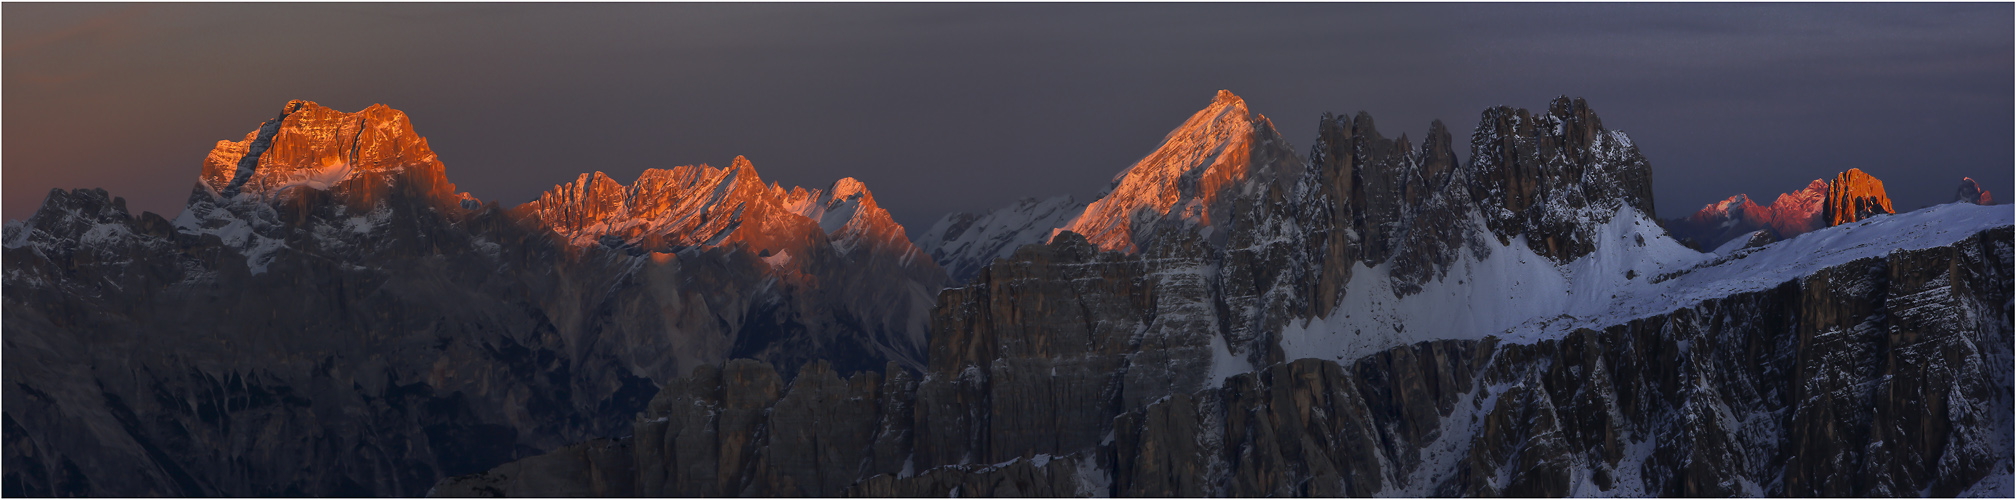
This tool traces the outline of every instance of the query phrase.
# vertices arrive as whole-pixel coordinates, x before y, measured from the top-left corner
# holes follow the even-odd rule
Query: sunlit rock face
[[[1064,229],[1081,234],[1101,249],[1133,252],[1160,226],[1208,227],[1227,216],[1235,189],[1252,185],[1248,180],[1288,180],[1300,175],[1303,165],[1265,116],[1250,113],[1243,99],[1222,89],[1208,107],[1192,115],[1183,125],[1170,133],[1156,150],[1115,177],[1115,183],[1109,191],[1087,206],[1085,212]]]
[[[1982,187],[1974,180],[1964,176],[1956,190],[1955,200],[1980,205],[1990,205],[1994,203],[1991,193]]]
[[[1827,226],[1823,217],[1823,210],[1830,185],[1824,180],[1816,179],[1800,190],[1779,195],[1770,205],[1758,205],[1746,195],[1740,194],[1719,202],[1706,205],[1700,210],[1682,219],[1669,220],[1664,223],[1676,238],[1692,241],[1701,250],[1712,250],[1731,240],[1765,229],[1773,239],[1787,239]]]
[[[1884,189],[1882,181],[1857,169],[1851,169],[1838,175],[1830,185],[1823,209],[1823,218],[1829,227],[1858,221],[1880,214],[1895,214],[1891,202]]]
[[[550,189],[537,199],[513,209],[512,214],[528,223],[549,228],[574,245],[622,244],[657,250],[731,246],[762,254],[780,267],[786,266],[790,251],[804,257],[819,240],[814,233],[823,234],[832,251],[842,255],[885,256],[924,271],[936,266],[910,243],[906,233],[876,201],[864,183],[845,177],[826,189],[783,188],[773,183],[766,186],[749,160],[738,156],[726,170],[703,165],[646,170],[628,187],[602,173],[582,174],[577,180]]]
[[[5,241],[5,486],[7,495],[412,496],[424,494],[440,477],[468,474],[589,439],[627,434],[630,420],[666,381],[740,357],[798,372],[811,362],[841,373],[922,369],[927,319],[944,273],[912,246],[863,184],[847,178],[824,190],[788,190],[762,182],[746,159],[723,169],[695,166],[652,171],[627,187],[596,173],[557,187],[539,200],[510,211],[453,191],[442,163],[399,111],[379,105],[349,114],[297,100],[241,141],[224,141],[205,161],[183,212],[173,217],[127,213],[123,201],[100,190],[54,191],[32,218],[8,223]]]
[[[446,179],[444,168],[424,138],[415,133],[406,114],[379,103],[351,114],[324,107],[310,101],[290,101],[270,126],[251,132],[240,141],[220,141],[205,159],[200,177],[201,187],[215,193],[249,194],[269,200],[292,188],[339,191],[352,207],[367,209],[393,187],[401,184],[429,200],[455,200],[454,185]],[[248,154],[255,152],[253,165],[243,161]]]
[[[739,246],[766,256],[793,253],[804,257],[820,229],[815,221],[788,210],[770,186],[765,185],[747,159],[737,157],[729,169],[720,169],[704,165],[646,170],[628,187],[599,172],[581,175],[576,181],[550,188],[538,199],[513,209],[513,213],[528,223],[548,227],[576,246],[600,245],[606,242],[662,251],[691,247]]]
[[[621,484],[589,473],[527,474],[524,470],[635,471],[636,490],[603,489],[617,495],[831,495],[850,471],[852,495],[1295,496],[1543,496],[1876,495],[2002,491],[2009,452],[2009,212],[1957,204],[1815,231],[1820,235],[1713,253],[1691,250],[1669,237],[1650,212],[1650,167],[1622,133],[1604,129],[1584,102],[1562,98],[1542,114],[1502,108],[1487,111],[1466,163],[1457,162],[1446,129],[1433,125],[1420,143],[1381,136],[1368,116],[1327,117],[1303,174],[1285,179],[1251,175],[1219,192],[1225,209],[1190,221],[1141,202],[1148,237],[1110,248],[1068,228],[988,262],[969,281],[941,293],[933,313],[928,364],[920,377],[890,369],[885,384],[863,374],[842,380],[811,364],[780,390],[771,371],[742,362],[680,380],[634,422],[632,462],[561,452],[441,484],[442,495],[527,495]],[[949,218],[943,236],[983,227],[1041,227],[1020,208],[991,214],[1013,224]],[[831,412],[805,419],[802,401],[830,401]],[[751,404],[768,408],[762,429],[750,429]],[[1198,130],[1194,117],[1171,137]]]
[[[674,331],[717,332],[712,343],[731,346],[724,354],[761,359],[793,369],[800,363],[824,358],[844,370],[873,369],[890,360],[912,369],[922,368],[927,316],[937,290],[947,281],[941,269],[916,248],[862,182],[846,177],[825,189],[790,188],[764,183],[750,161],[738,156],[728,169],[699,165],[646,170],[627,187],[597,171],[546,191],[538,199],[510,210],[512,217],[529,226],[547,228],[576,249],[610,248],[637,255],[651,254],[653,265],[685,270],[701,255],[716,254],[736,264],[737,276],[717,285],[748,294],[750,302],[730,308],[747,311],[745,317],[728,319],[729,329],[709,325],[707,319],[671,322]],[[716,301],[703,290],[688,290],[695,295],[665,304]],[[697,359],[681,355],[682,366],[722,360],[711,355]],[[684,279],[684,271],[667,271],[646,280]],[[647,306],[639,306],[635,314],[651,316]]]
[[[1305,159],[1225,92],[1115,183],[1107,210],[1035,202],[991,223],[957,220],[921,239],[977,268],[963,286],[940,289],[946,277],[852,178],[815,190],[762,183],[750,162],[653,170],[628,183],[586,174],[515,210],[448,196],[400,173],[383,192],[298,184],[275,192],[252,182],[297,105],[253,134],[227,184],[197,186],[182,216],[129,215],[121,201],[97,190],[54,191],[41,212],[5,227],[5,493],[16,495],[1046,495],[1327,496],[1974,495],[2007,491],[2011,434],[2011,212],[1959,203],[1814,230],[1817,235],[1704,254],[1673,241],[1650,213],[1650,162],[1579,99],[1558,98],[1544,111],[1487,109],[1463,162],[1445,126],[1389,140],[1366,115],[1326,115]],[[1105,244],[1069,228],[1105,231]]]

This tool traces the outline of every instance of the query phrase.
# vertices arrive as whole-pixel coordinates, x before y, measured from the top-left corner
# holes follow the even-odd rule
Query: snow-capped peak
[[[873,238],[885,246],[892,242],[882,241],[892,237],[902,239],[904,248],[910,246],[904,231],[889,215],[876,204],[872,194],[863,183],[851,177],[838,180],[824,190],[812,190],[794,189],[785,195],[784,205],[789,211],[816,221],[822,232],[827,233],[837,248],[844,253],[850,252],[861,243],[862,238]]]

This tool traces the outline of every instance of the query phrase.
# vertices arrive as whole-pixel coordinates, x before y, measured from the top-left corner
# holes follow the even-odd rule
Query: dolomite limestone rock
[[[1686,218],[1664,221],[1676,239],[1692,240],[1697,248],[1711,250],[1719,247],[1723,244],[1761,230],[1768,231],[1770,237],[1776,240],[1788,239],[1827,226],[1823,217],[1824,205],[1830,185],[1824,180],[1816,179],[1799,191],[1781,194],[1769,205],[1759,205],[1746,195],[1738,194],[1720,202],[1710,204]]]
[[[1858,221],[1880,214],[1896,214],[1880,180],[1857,169],[1851,169],[1838,175],[1830,186],[1823,210],[1823,218],[1829,227]]]
[[[970,280],[994,260],[1009,257],[1020,247],[1047,242],[1057,230],[1083,213],[1085,206],[1067,195],[1044,199],[1026,198],[984,214],[957,212],[947,214],[917,238],[917,247],[928,254],[944,268],[953,281],[963,283]]]
[[[129,214],[121,200],[99,190],[55,191],[30,219],[7,223],[5,249],[7,493],[20,495],[381,496],[422,494],[440,478],[470,474],[586,440],[624,435],[663,381],[737,357],[757,357],[796,373],[799,365],[819,360],[847,373],[898,365],[921,370],[925,322],[943,273],[916,251],[861,184],[847,179],[816,195],[760,184],[746,160],[734,169],[752,187],[723,202],[740,210],[686,212],[739,228],[698,234],[710,224],[658,224],[636,234],[590,232],[579,217],[612,207],[686,207],[695,193],[667,186],[627,191],[620,205],[542,203],[512,211],[452,190],[443,166],[401,113],[381,105],[347,114],[297,100],[242,141],[221,141],[204,165],[181,215]],[[679,172],[717,180],[731,176],[698,165]],[[610,194],[597,182],[576,182],[579,192]]]
[[[1955,200],[1980,205],[1990,205],[1994,203],[1991,193],[1971,178],[1963,177],[1956,191]]]

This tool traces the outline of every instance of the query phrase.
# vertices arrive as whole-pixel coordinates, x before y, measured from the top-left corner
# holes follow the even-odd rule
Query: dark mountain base
[[[633,424],[634,438],[585,445],[442,483],[433,493],[443,496],[642,495],[1093,496],[1545,496],[1619,494],[1631,496],[1954,496],[2009,466],[2011,384],[2011,230],[2004,226],[1947,246],[1851,262],[1767,289],[1704,302],[1668,313],[1532,344],[1458,340],[1431,341],[1385,351],[1347,364],[1307,358],[1228,378],[1214,389],[1175,394],[1111,416],[1110,439],[1066,453],[1051,453],[1060,429],[1017,400],[938,401],[957,392],[923,392],[900,370],[885,382],[872,371],[844,380],[816,364],[785,388],[766,364],[743,360],[672,383]],[[969,456],[946,463],[908,462],[917,441],[967,440],[966,427],[979,435]],[[944,426],[922,409],[947,406],[981,409],[966,425]],[[991,381],[1047,376],[996,363]],[[1125,374],[1064,374],[1053,386],[1070,387],[1075,377]],[[1016,398],[1042,402],[1055,396],[1039,389]],[[974,464],[973,456],[1014,457],[992,465]],[[1122,407],[1120,402],[1079,401],[1086,407]]]

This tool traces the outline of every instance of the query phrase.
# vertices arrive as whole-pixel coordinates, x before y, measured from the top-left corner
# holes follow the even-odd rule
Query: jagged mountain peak
[[[1602,220],[1618,210],[1634,209],[1650,218],[1655,218],[1650,165],[1624,132],[1608,130],[1584,99],[1562,96],[1553,100],[1544,114],[1502,106],[1487,109],[1472,136],[1469,174],[1473,180],[1473,198],[1483,205],[1487,223],[1502,240],[1524,234],[1541,254],[1564,262],[1592,251],[1586,220]]]
[[[1741,214],[1746,206],[1756,206],[1749,199],[1747,195],[1740,193],[1721,201],[1707,205],[1700,211],[1696,213],[1695,217],[1711,216],[1716,217],[1729,217],[1732,213]]]
[[[248,194],[260,199],[270,199],[293,187],[339,192],[353,205],[368,206],[402,182],[430,201],[451,202],[472,198],[454,193],[454,185],[446,180],[444,167],[423,137],[417,134],[406,114],[383,104],[375,104],[356,112],[343,112],[303,100],[293,100],[284,105],[281,113],[238,141],[219,141],[204,161],[198,188],[225,198]]]
[[[726,243],[741,225],[743,217],[775,207],[776,197],[745,158],[737,157],[728,169],[718,168],[704,164],[645,170],[628,187],[601,172],[581,174],[575,181],[553,187],[535,200],[514,208],[519,218],[553,230],[577,246],[600,244],[608,240],[653,247],[686,246],[712,246]]]
[[[764,181],[747,157],[737,156],[726,169],[701,164],[662,169],[647,169],[628,187],[600,172],[581,175],[576,181],[554,187],[535,200],[514,209],[517,218],[554,231],[576,246],[624,244],[656,249],[680,247],[713,247],[732,244],[744,245],[748,251],[766,255],[784,252],[802,256],[814,242],[808,239],[811,231],[825,234],[833,249],[844,255],[863,247],[910,261],[930,262],[910,244],[906,233],[876,201],[865,184],[851,177],[840,179],[824,189],[787,188]]]
[[[1676,238],[1693,241],[1698,248],[1705,251],[1717,248],[1734,239],[1750,237],[1751,233],[1761,230],[1767,231],[1771,239],[1784,240],[1823,228],[1861,220],[1877,214],[1894,213],[1881,181],[1857,168],[1836,175],[1833,180],[1815,179],[1799,190],[1780,194],[1768,205],[1761,205],[1747,195],[1739,194],[1719,202],[1709,204],[1688,217],[1666,221],[1666,225]]]
[[[906,255],[918,251],[910,243],[905,229],[895,222],[885,209],[881,208],[866,184],[852,177],[845,177],[836,181],[824,189],[805,190],[796,187],[790,192],[784,202],[790,211],[817,222],[821,230],[829,234],[837,249],[844,253],[850,253],[864,244],[886,251],[891,251]],[[914,257],[924,255],[920,252]]]
[[[729,171],[738,173],[746,171],[752,176],[756,173],[753,163],[743,155],[738,155],[732,159],[728,168]]]
[[[1229,104],[1244,105],[1243,99],[1232,92],[1228,89],[1221,89],[1216,94],[1214,98],[1214,104],[1224,103]]]
[[[1991,193],[1982,187],[1971,177],[1963,177],[1956,190],[1955,201],[1959,201],[1981,205],[1990,205],[1994,203]]]
[[[1211,103],[1168,134],[1156,150],[1115,176],[1114,185],[1065,229],[1082,235],[1103,250],[1135,251],[1154,226],[1166,221],[1192,227],[1208,226],[1227,209],[1225,193],[1255,176],[1276,179],[1298,173],[1303,162],[1287,149],[1286,141],[1281,139],[1268,118],[1249,112],[1244,101],[1228,91],[1221,91]]]
[[[1823,211],[1824,220],[1828,226],[1835,226],[1865,219],[1878,214],[1895,214],[1881,180],[1856,168],[1852,168],[1847,171],[1840,173],[1830,185]]]
[[[868,195],[868,191],[865,184],[852,177],[844,177],[835,181],[830,190],[834,197],[839,198],[847,198]]]
[[[1736,238],[1747,238],[1752,233],[1762,230],[1767,232],[1771,239],[1787,239],[1826,226],[1822,213],[1830,184],[1824,179],[1814,179],[1802,189],[1780,194],[1768,205],[1761,205],[1746,194],[1738,194],[1721,201],[1708,204],[1696,212],[1684,218],[1667,221],[1666,225],[1677,239],[1690,240],[1701,250],[1712,250]]]

